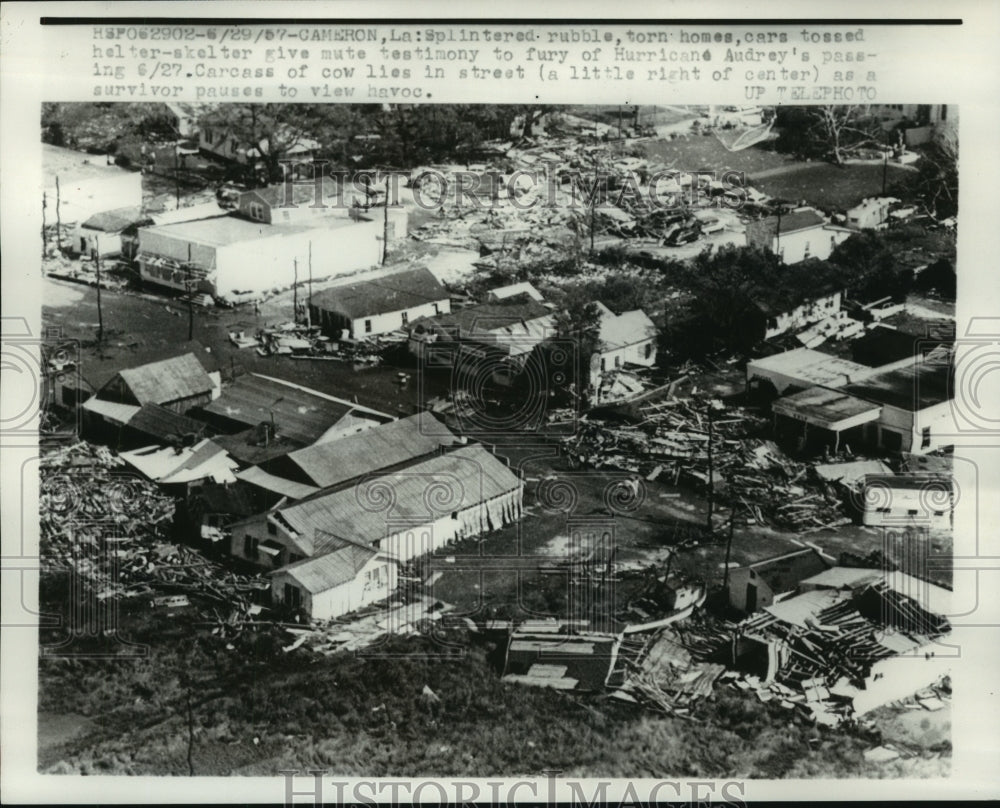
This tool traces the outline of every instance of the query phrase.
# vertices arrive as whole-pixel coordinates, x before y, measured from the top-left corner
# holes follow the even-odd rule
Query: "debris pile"
[[[231,343],[240,349],[253,348],[260,357],[285,356],[298,360],[322,360],[343,362],[353,364],[373,365],[380,364],[383,350],[405,341],[406,337],[402,332],[382,335],[363,340],[355,340],[345,336],[338,341],[321,334],[319,327],[288,322],[257,330],[253,335],[243,331],[230,332],[228,336]]]
[[[592,417],[582,419],[575,434],[564,439],[563,444],[571,460],[583,467],[618,469],[675,484],[685,482],[706,490],[711,482],[717,498],[731,508],[741,509],[758,524],[801,530],[812,530],[849,523],[840,497],[826,487],[814,485],[808,478],[809,465],[793,461],[772,441],[756,437],[766,430],[766,421],[749,410],[736,407],[713,413],[709,402],[691,398],[644,403],[640,407],[642,420],[636,425],[620,425]]]
[[[234,625],[250,615],[254,592],[267,588],[267,583],[256,576],[241,576],[208,559],[194,549],[167,541],[175,510],[175,500],[161,493],[153,483],[123,469],[124,462],[105,447],[81,442],[45,453],[41,461],[40,496],[41,559],[44,571],[72,571],[101,600],[120,597],[131,598],[153,596],[152,605],[177,606],[191,602],[186,598],[196,596],[201,601],[210,603],[220,621]]]

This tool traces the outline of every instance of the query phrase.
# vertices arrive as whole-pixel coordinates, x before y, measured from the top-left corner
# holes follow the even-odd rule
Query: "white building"
[[[82,255],[106,257],[120,255],[123,250],[122,233],[132,225],[145,219],[139,208],[130,207],[96,213],[77,225],[74,231],[72,251]]]
[[[827,260],[837,245],[847,239],[853,233],[850,229],[830,224],[818,211],[804,206],[782,216],[773,216],[747,225],[746,236],[748,246],[766,247],[776,254],[786,264],[794,264],[811,258]]]
[[[950,528],[954,507],[953,481],[951,475],[933,474],[866,474],[863,485],[863,504],[862,523],[867,526],[880,527],[911,527]]]
[[[143,202],[141,173],[127,170],[108,163],[108,158],[103,155],[91,155],[43,143],[42,153],[45,202],[45,220],[48,225],[56,224],[58,203],[59,219],[63,225],[82,222],[99,212],[125,208],[140,208]]]
[[[849,227],[857,229],[878,229],[887,226],[890,219],[890,214],[894,207],[900,203],[899,199],[892,197],[873,197],[864,199],[861,203],[846,211],[846,220]]]
[[[404,468],[364,479],[355,485],[327,490],[297,502],[285,504],[232,525],[231,554],[272,570],[323,553],[331,536],[382,551],[401,562],[430,553],[456,540],[494,531],[521,518],[523,485],[517,475],[481,445],[469,445]]]
[[[337,617],[389,596],[397,586],[398,563],[394,559],[370,547],[330,535],[325,542],[326,552],[312,558],[307,558],[279,569],[271,575],[272,602],[290,609],[300,609],[314,620],[325,620]]]
[[[359,339],[407,329],[409,324],[421,318],[451,313],[450,294],[427,268],[419,268],[376,271],[342,279],[313,294],[309,305],[311,322],[322,327],[324,333],[337,338],[342,330],[347,330],[352,338]]]
[[[186,290],[190,281],[197,291],[210,294],[226,303],[259,298],[273,291],[306,281],[311,261],[313,279],[326,278],[374,266],[380,262],[382,253],[382,222],[344,215],[323,217],[308,225],[272,225],[251,221],[238,215],[227,215],[207,219],[143,228],[139,232],[139,272],[144,281],[178,290]]]
[[[602,381],[605,373],[623,369],[628,365],[651,367],[656,363],[657,331],[655,324],[642,310],[627,311],[617,315],[601,302],[595,302],[600,318],[598,345],[591,359],[590,374],[590,383],[600,400]]]

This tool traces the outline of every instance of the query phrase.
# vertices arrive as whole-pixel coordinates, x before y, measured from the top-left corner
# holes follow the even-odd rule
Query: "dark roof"
[[[210,483],[199,486],[191,499],[198,502],[205,513],[227,514],[240,517],[252,515],[255,511],[250,491],[245,484],[237,483],[226,485]]]
[[[909,411],[914,411],[951,400],[951,365],[943,361],[921,360],[910,366],[871,376],[862,381],[846,385],[843,389],[851,394],[863,399]]]
[[[429,303],[449,300],[449,294],[433,274],[427,268],[420,267],[403,271],[379,275],[366,279],[363,275],[351,283],[341,283],[313,295],[312,305],[319,309],[343,314],[353,319],[365,316],[400,311]]]
[[[535,300],[527,292],[500,300],[488,302],[455,310],[450,313],[417,321],[429,328],[431,324],[448,329],[458,329],[458,336],[484,332],[521,322],[549,316],[551,312],[546,306]]]
[[[814,210],[807,210],[787,214],[780,217],[772,216],[765,219],[765,224],[772,234],[784,235],[821,226],[826,223],[822,216]]]
[[[283,574],[292,577],[305,589],[311,593],[322,592],[354,580],[357,575],[378,553],[374,548],[361,545],[333,535],[320,537],[319,541],[330,550],[319,555],[299,561],[278,570],[273,574]]]
[[[287,438],[280,435],[269,440],[264,440],[264,431],[258,425],[231,435],[218,435],[214,437],[213,441],[224,448],[230,456],[242,464],[253,465],[264,463],[287,454],[303,447],[303,442]]]
[[[306,447],[290,454],[289,459],[317,486],[327,488],[357,477],[432,453],[440,446],[452,443],[455,439],[453,434],[430,413],[423,412],[360,433]]]
[[[195,397],[210,393],[214,387],[214,383],[197,357],[192,353],[187,353],[177,357],[162,360],[120,371],[119,375],[141,406],[148,403],[162,404]]]
[[[319,394],[253,374],[248,374],[239,377],[222,391],[221,395],[204,408],[205,413],[252,427],[271,421],[272,413],[278,437],[300,442],[298,448],[314,442],[351,412],[353,407],[350,403],[330,399]]]
[[[167,408],[157,404],[145,404],[139,410],[128,422],[127,426],[131,429],[159,439],[174,437],[178,437],[189,434],[201,435],[207,426],[202,422],[177,413]]]
[[[133,224],[150,218],[143,215],[139,207],[127,207],[97,213],[90,217],[81,226],[86,228],[106,232],[118,232]]]
[[[775,594],[779,594],[793,591],[801,581],[825,570],[831,566],[818,551],[812,548],[805,548],[801,550],[753,563],[747,566],[768,585]]]
[[[921,339],[914,335],[882,325],[877,325],[863,336],[853,342],[851,346],[852,358],[856,361],[872,367],[880,367],[910,357],[915,357],[921,348]]]

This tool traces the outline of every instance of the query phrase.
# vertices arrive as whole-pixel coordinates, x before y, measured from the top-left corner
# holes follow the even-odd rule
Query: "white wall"
[[[73,240],[72,251],[85,255],[90,255],[96,252],[102,257],[120,254],[122,247],[122,241],[120,233],[109,233],[77,225],[73,233]]]
[[[430,317],[439,314],[450,314],[450,301],[447,297],[439,301],[422,304],[405,310],[408,316],[407,324],[403,323],[402,315],[403,310],[379,314],[368,317],[360,317],[354,320],[351,327],[351,336],[357,339],[402,330],[410,323],[421,317]],[[365,325],[366,320],[371,320],[371,330],[366,330]]]
[[[273,575],[271,585],[272,600],[276,604],[284,604],[285,583],[300,588],[302,609],[315,620],[324,620],[341,616],[370,603],[385,599],[395,590],[398,582],[397,564],[377,555],[364,567],[352,581],[322,592],[311,593],[304,590],[290,574],[280,571]]]
[[[866,500],[865,510],[862,517],[862,523],[867,526],[901,527],[910,526],[925,526],[935,528],[945,528],[950,527],[953,507],[942,504],[943,494],[939,489],[925,490],[911,488],[893,487],[889,484],[887,497],[873,495],[871,504]]]
[[[822,227],[817,227],[812,229],[785,234],[781,234],[773,240],[772,249],[786,264],[798,263],[808,258],[814,258],[825,260],[829,257],[835,246],[849,237],[850,233]]]
[[[805,302],[791,311],[776,315],[774,325],[768,320],[765,325],[765,339],[770,339],[791,330],[806,326],[824,319],[840,311],[842,303],[842,293],[838,291],[812,301]]]

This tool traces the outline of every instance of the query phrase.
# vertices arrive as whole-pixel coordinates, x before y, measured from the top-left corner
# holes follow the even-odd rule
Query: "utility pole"
[[[192,260],[191,245],[189,242],[188,247],[188,258],[186,266],[186,270],[187,278],[186,285],[188,293],[188,341],[193,341],[193,295],[194,289],[192,275]]]
[[[60,250],[61,246],[61,215],[60,211],[61,203],[61,198],[59,177],[57,175],[55,179],[56,197],[56,223],[57,225],[56,236],[57,254]]]
[[[595,246],[596,208],[598,188],[598,164],[595,159],[594,176],[594,184],[591,196],[591,211],[590,234],[590,250],[591,256],[594,252]]]
[[[103,324],[101,289],[101,263],[99,247],[95,254],[96,260],[97,301],[98,313],[98,333],[97,338],[99,344],[103,343],[103,337],[104,333]]]
[[[174,168],[175,190],[176,209],[180,209],[180,196],[179,173],[179,148],[175,143],[174,151],[175,163]]]
[[[883,161],[882,184],[882,193],[883,197],[886,193],[887,179],[888,153],[888,149],[883,147]]]
[[[388,253],[389,208],[389,177],[387,176],[385,180],[385,203],[384,212],[383,235],[383,251],[381,264],[385,265]]]
[[[310,239],[308,246],[308,299],[306,319],[307,326],[311,327],[311,316],[312,294],[312,243]]]
[[[726,549],[723,584],[723,588],[727,591],[729,586],[731,553],[734,536],[735,514],[735,505],[730,513],[729,528]]]
[[[708,529],[712,531],[712,526],[714,511],[714,473],[713,460],[714,438],[713,411],[709,401],[708,416],[708,444],[707,448],[708,460],[708,501],[707,524]]]
[[[41,230],[42,242],[42,256],[44,260],[47,245],[46,242],[46,212],[47,202],[45,193],[43,190],[42,209],[42,226]]]
[[[298,323],[298,304],[297,291],[298,281],[297,258],[293,258],[294,275],[293,290],[293,322]]]

